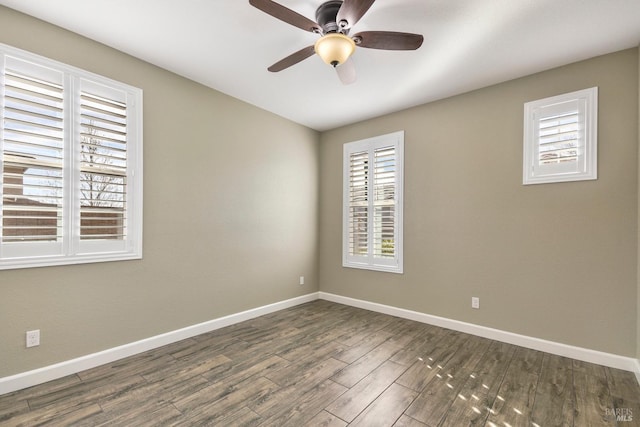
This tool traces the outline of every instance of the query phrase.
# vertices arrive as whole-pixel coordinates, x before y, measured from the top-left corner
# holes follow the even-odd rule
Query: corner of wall
[[[637,136],[638,140],[638,213],[638,238],[637,255],[638,259],[637,266],[638,271],[637,276],[637,297],[636,312],[637,316],[636,337],[636,376],[640,384],[640,44],[638,47],[638,121],[638,132]]]

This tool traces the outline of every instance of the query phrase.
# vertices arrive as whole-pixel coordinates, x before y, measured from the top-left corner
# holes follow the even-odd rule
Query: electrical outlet
[[[26,347],[30,347],[39,346],[40,344],[40,330],[34,330],[30,331],[26,331]]]
[[[480,305],[479,298],[477,297],[472,297],[471,307],[474,309],[479,309]]]
[[[299,280],[299,284],[302,285],[304,285],[305,281],[304,283],[304,276],[300,276]]]

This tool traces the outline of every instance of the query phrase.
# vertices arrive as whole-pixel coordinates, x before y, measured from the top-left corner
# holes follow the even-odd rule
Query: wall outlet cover
[[[40,330],[34,330],[30,331],[26,331],[26,347],[30,347],[39,346],[40,344]]]

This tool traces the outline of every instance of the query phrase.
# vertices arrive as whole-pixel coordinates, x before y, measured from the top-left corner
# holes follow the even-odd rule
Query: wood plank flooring
[[[430,427],[441,426],[538,427],[549,426],[640,426],[640,387],[632,373],[570,359],[394,317],[320,300],[247,321],[31,388],[0,396],[0,426],[70,425],[79,426],[324,426],[329,427],[360,426]]]

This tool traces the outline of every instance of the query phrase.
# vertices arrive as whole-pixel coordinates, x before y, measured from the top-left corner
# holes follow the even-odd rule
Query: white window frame
[[[6,64],[12,61],[26,68],[33,66],[35,70],[49,70],[53,73],[61,73],[64,87],[64,132],[62,226],[61,238],[56,241],[28,242],[2,242],[2,199],[0,199],[0,270],[22,268],[141,259],[142,253],[143,149],[143,115],[142,108],[143,94],[141,89],[38,55],[0,43],[0,196],[3,192],[2,173],[4,169],[3,154],[5,121],[4,116],[4,81]],[[80,149],[80,91],[87,87],[96,94],[120,93],[127,107],[126,214],[125,225],[127,232],[124,239],[80,239]]]
[[[403,195],[404,173],[404,130],[393,133],[344,144],[343,151],[343,266],[347,267],[403,274]],[[394,147],[396,156],[395,163],[395,192],[394,253],[394,258],[378,257],[374,256],[372,247],[374,228],[373,214],[368,215],[368,250],[366,255],[354,255],[349,253],[350,229],[349,219],[350,199],[350,154],[366,151],[369,158],[369,164],[373,165],[373,153],[377,150],[386,147]],[[369,193],[369,212],[372,212],[373,198]],[[372,183],[369,187],[371,192]]]
[[[597,180],[597,121],[598,87],[586,89],[534,101],[524,103],[524,136],[523,159],[523,185],[587,180]],[[541,143],[540,132],[541,121],[557,115],[571,113],[578,115],[578,123],[576,157],[576,161],[541,164],[539,160]]]

